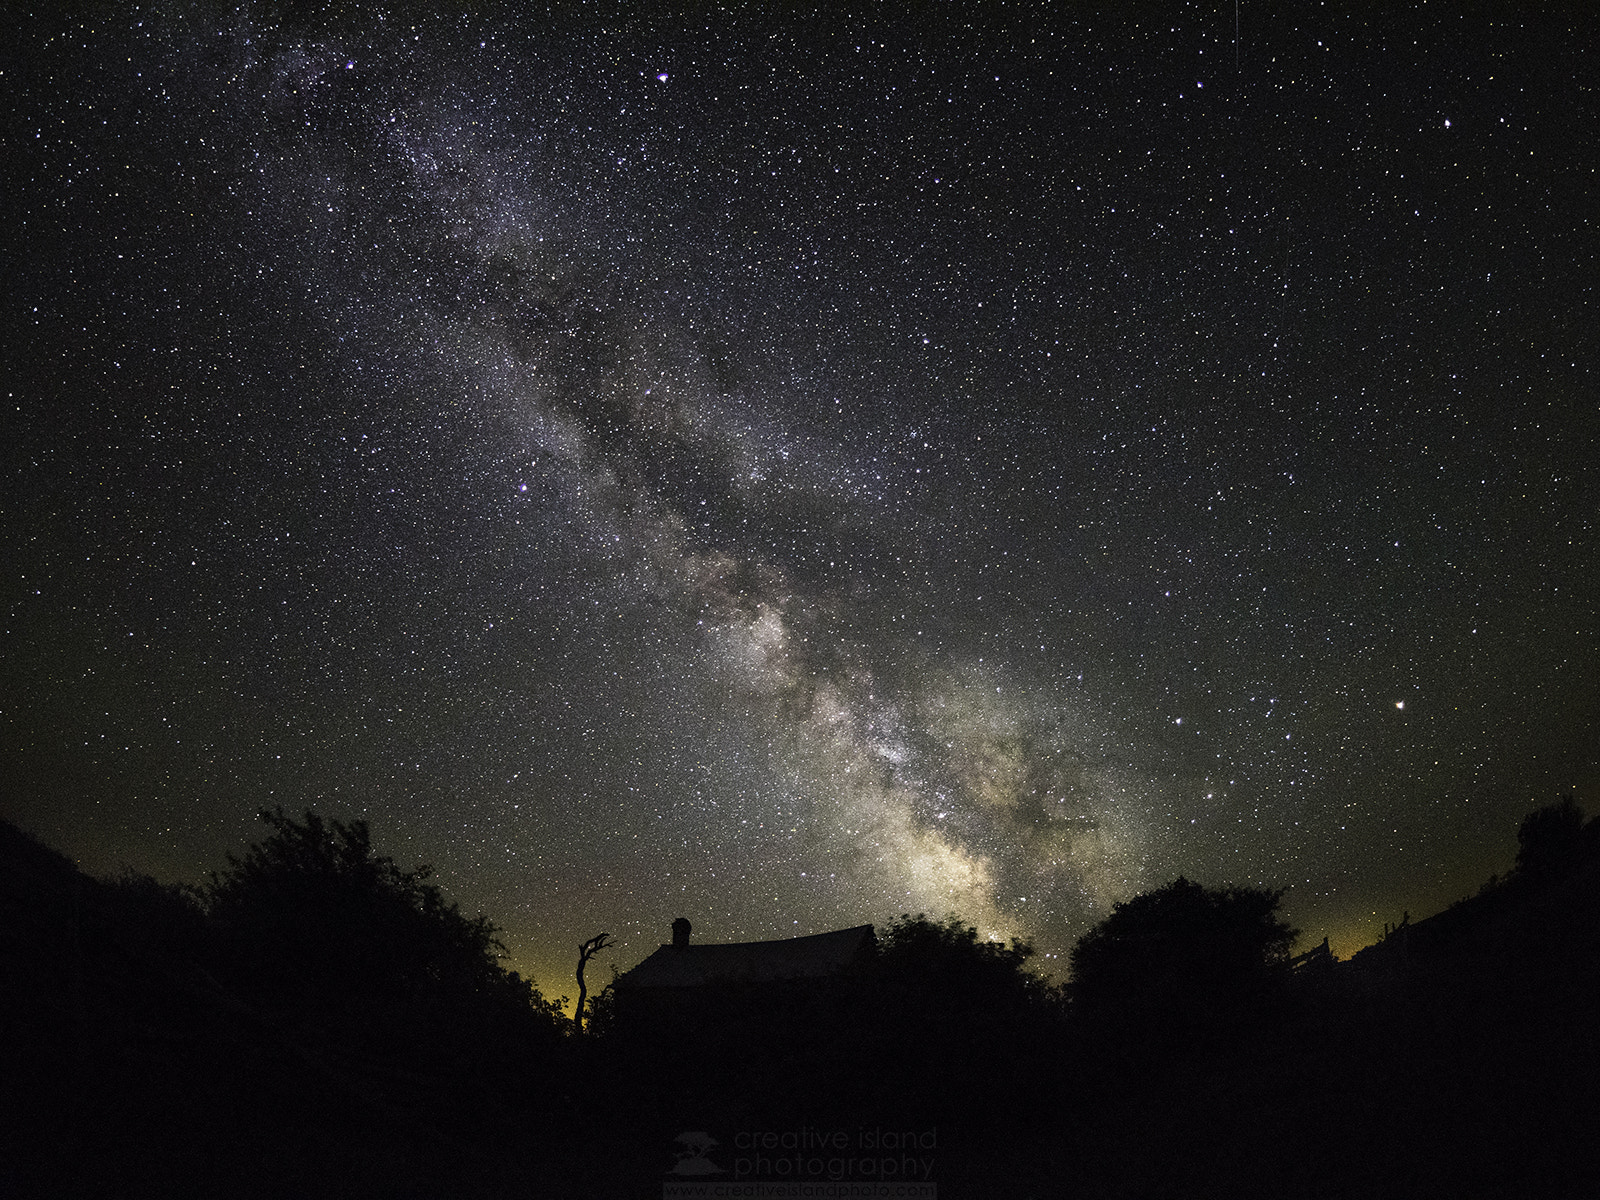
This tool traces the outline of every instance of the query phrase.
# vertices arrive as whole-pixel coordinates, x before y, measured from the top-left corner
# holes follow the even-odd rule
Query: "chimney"
[[[685,917],[679,917],[672,922],[672,946],[678,950],[688,949],[691,930],[691,923]]]

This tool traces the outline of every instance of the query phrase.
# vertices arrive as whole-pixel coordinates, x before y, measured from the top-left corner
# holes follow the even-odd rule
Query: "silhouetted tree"
[[[1177,1035],[1233,1027],[1261,1016],[1288,972],[1289,950],[1298,933],[1277,918],[1282,891],[1250,888],[1209,889],[1181,877],[1159,889],[1114,906],[1112,914],[1079,940],[1071,953],[1071,993],[1078,1010],[1091,1019]]]
[[[204,895],[220,940],[221,967],[249,1000],[344,1037],[447,1057],[465,1043],[497,1038],[516,1040],[556,1031],[561,1014],[527,981],[499,965],[503,950],[487,917],[466,917],[430,883],[428,866],[402,871],[391,858],[374,853],[366,821],[327,820],[309,811],[298,820],[279,809],[259,814],[274,832],[212,876]]]
[[[584,975],[586,965],[593,955],[608,947],[610,935],[604,932],[583,942],[579,947],[580,955],[576,970],[579,993],[573,1017],[575,1032],[582,1034],[583,1029],[584,1009],[587,996],[587,988]]]
[[[905,914],[880,932],[875,956],[847,984],[841,1008],[859,1042],[858,1059],[847,1067],[880,1103],[927,1103],[926,1120],[979,1117],[978,1106],[991,1115],[999,1114],[992,1103],[972,1106],[979,1094],[995,1100],[996,1071],[1004,1071],[1012,1095],[1038,1091],[1020,1082],[1040,1057],[1041,1045],[1056,1013],[1053,989],[1027,968],[1034,951],[1025,941],[990,941],[954,915],[942,921]],[[1027,1047],[1023,1061],[1018,1061],[1019,1047]],[[828,1041],[838,1041],[839,1034],[829,1031]]]
[[[1549,877],[1561,873],[1577,861],[1582,852],[1584,841],[1584,813],[1570,793],[1557,802],[1538,809],[1525,817],[1518,830],[1517,870],[1523,877]]]

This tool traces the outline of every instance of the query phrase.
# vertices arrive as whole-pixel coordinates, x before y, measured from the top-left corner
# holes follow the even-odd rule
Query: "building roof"
[[[690,945],[680,948],[665,944],[615,982],[619,988],[689,988],[722,981],[754,983],[828,976],[840,971],[875,944],[874,927],[870,924],[837,931],[788,939],[755,942]]]

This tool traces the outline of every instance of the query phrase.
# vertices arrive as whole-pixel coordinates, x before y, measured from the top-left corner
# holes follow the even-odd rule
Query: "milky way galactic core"
[[[1406,910],[1437,909],[1511,861],[1517,818],[1571,788],[1596,809],[1596,237],[1588,15],[1191,8],[1011,15],[1001,9],[630,12],[356,9],[311,18],[270,5],[17,17],[6,56],[6,460],[5,813],[94,869],[196,881],[255,836],[263,806],[369,820],[381,852],[434,866],[447,892],[501,924],[512,961],[560,996],[583,938],[611,930],[619,968],[644,958],[683,914],[707,941],[777,938],[925,912],[1035,943],[1048,970],[1113,903],[1173,878],[1283,888],[1291,921],[1348,953]]]

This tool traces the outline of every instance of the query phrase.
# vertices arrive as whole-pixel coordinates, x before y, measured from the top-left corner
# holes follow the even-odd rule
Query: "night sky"
[[[1597,582],[1600,454],[1600,29],[1584,6],[1307,4],[800,7],[479,5],[460,11],[206,4],[6,15],[3,100],[2,812],[98,874],[130,868],[193,883],[264,832],[263,806],[369,820],[378,847],[502,925],[512,964],[568,995],[578,941],[607,929],[626,970],[689,916],[699,940],[762,939],[949,911],[1058,957],[1115,902],[1174,878],[1283,888],[1290,922],[1344,954],[1471,891],[1512,860],[1519,817],[1569,789],[1600,810]]]

